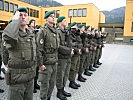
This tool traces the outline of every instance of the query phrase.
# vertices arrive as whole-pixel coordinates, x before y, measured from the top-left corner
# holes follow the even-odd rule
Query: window
[[[35,10],[33,10],[32,14],[33,12],[33,17],[37,16],[35,14]]]
[[[60,11],[58,9],[56,12],[56,17],[57,19],[60,15]]]
[[[14,6],[14,11],[16,11],[18,7],[18,5],[16,3]]]
[[[73,17],[77,17],[77,9],[74,9],[73,12]]]
[[[0,10],[3,10],[4,6],[3,5],[3,0],[0,0]]]
[[[78,17],[81,17],[82,15],[82,9],[78,9]]]
[[[73,12],[72,13],[72,9],[69,9],[68,14],[69,17],[72,16]]]
[[[86,9],[87,8],[83,8],[83,15],[81,16],[86,17],[87,14]]]
[[[33,17],[33,13],[32,15],[33,10],[31,8],[30,11],[30,16]]]
[[[39,18],[39,11],[37,11],[37,18]]]
[[[28,12],[28,16],[29,14],[29,8],[27,8]]]
[[[4,2],[5,10],[5,11],[9,11],[9,3],[8,2]]]
[[[10,3],[10,12],[12,12],[13,14],[14,10],[13,3]]]
[[[132,23],[132,33],[133,31],[133,21]]]

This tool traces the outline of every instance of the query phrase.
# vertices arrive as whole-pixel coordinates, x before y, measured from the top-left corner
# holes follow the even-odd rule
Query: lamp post
[[[71,17],[70,15],[70,25],[71,23],[72,15]]]

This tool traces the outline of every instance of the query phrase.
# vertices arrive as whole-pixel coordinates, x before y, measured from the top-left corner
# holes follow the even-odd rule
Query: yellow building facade
[[[133,41],[133,0],[127,0],[126,3],[126,10],[125,15],[124,28],[124,42],[129,42]]]
[[[83,23],[81,24],[89,25],[95,28],[96,29],[98,29],[98,24],[101,23],[105,23],[105,15],[101,12],[99,10],[95,5],[91,3],[90,4],[86,4],[70,5],[54,7],[48,7],[46,8],[34,6],[18,0],[0,0],[0,26],[2,30],[6,25],[7,25],[9,20],[13,17],[13,12],[19,7],[27,7],[29,12],[28,11],[30,18],[28,19],[35,19],[37,24],[43,26],[45,24],[46,20],[44,18],[45,13],[50,10],[53,10],[55,13],[55,24],[57,19],[60,16],[65,16],[67,20],[68,24],[68,25],[72,22],[77,22],[78,24]]]

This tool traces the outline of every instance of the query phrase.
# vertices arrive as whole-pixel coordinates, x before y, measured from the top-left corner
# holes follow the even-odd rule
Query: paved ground
[[[78,82],[83,86],[77,90],[75,90],[68,88],[68,84],[67,82],[66,89],[66,90],[72,93],[72,97],[67,99],[70,100],[133,100],[133,45],[121,45],[113,44],[115,45],[110,44],[106,44],[106,46],[103,51],[103,55],[101,61],[103,63],[100,68],[98,68],[96,72],[90,77],[85,76],[83,76],[87,78],[87,82],[83,83]],[[0,94],[0,100],[7,100],[7,86],[6,86],[4,81],[0,81],[0,88],[4,89],[6,91],[2,94]],[[53,94],[51,100],[58,100],[56,97],[56,88],[53,92]],[[39,90],[37,94],[34,94],[34,100],[39,100]]]

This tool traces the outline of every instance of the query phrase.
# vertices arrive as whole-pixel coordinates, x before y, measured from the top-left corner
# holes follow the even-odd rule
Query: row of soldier
[[[3,61],[6,67],[8,67],[8,71],[6,73],[6,82],[9,86],[9,90],[8,97],[9,100],[33,100],[33,91],[36,92],[36,89],[40,89],[40,100],[50,100],[54,87],[55,85],[57,88],[57,97],[61,100],[67,100],[67,97],[71,97],[71,93],[66,92],[64,88],[65,88],[67,80],[69,80],[69,87],[74,89],[78,89],[81,85],[76,82],[76,75],[78,75],[77,80],[84,83],[87,79],[83,75],[91,76],[95,70],[103,63],[98,62],[101,57],[102,53],[104,35],[102,35],[100,31],[96,30],[90,26],[86,26],[86,27],[82,24],[79,25],[75,22],[71,23],[71,25],[66,28],[67,22],[65,17],[61,16],[57,19],[57,23],[56,28],[54,27],[55,23],[54,16],[54,11],[48,11],[44,16],[46,22],[44,26],[35,28],[36,23],[33,19],[28,22],[29,19],[26,7],[25,9],[23,6],[22,8],[18,8],[14,15],[12,20],[3,31],[3,50],[2,55]],[[40,87],[37,83],[37,78],[40,83]],[[32,84],[34,80],[34,85]],[[27,23],[29,23],[28,25],[27,27]]]

